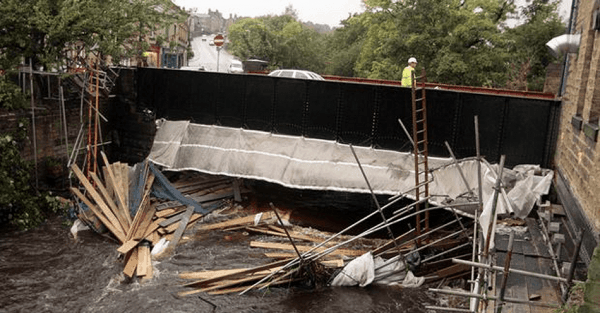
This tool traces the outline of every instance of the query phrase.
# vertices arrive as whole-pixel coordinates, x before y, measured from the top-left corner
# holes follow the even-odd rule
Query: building
[[[575,39],[566,44],[575,45],[575,53],[567,53],[565,60],[566,78],[563,83],[563,89],[562,107],[555,159],[557,191],[569,209],[571,219],[578,229],[586,230],[585,237],[594,238],[597,245],[600,228],[600,150],[598,143],[598,135],[600,111],[600,0],[573,0],[572,18],[569,27],[569,33],[579,38],[578,46]],[[584,241],[582,252],[590,254],[595,244],[592,240]]]

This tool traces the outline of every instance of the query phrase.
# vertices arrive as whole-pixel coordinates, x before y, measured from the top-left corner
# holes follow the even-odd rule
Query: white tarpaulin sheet
[[[328,190],[369,193],[369,189],[349,145],[342,144],[332,141],[274,134],[258,131],[209,125],[194,124],[186,121],[172,121],[160,120],[149,160],[171,171],[193,170],[211,174],[268,181],[295,189]],[[410,153],[353,146],[374,193],[386,195],[404,194],[415,186],[414,167],[414,156]],[[508,192],[499,196],[497,214],[511,214],[517,217],[525,217],[539,198],[548,191],[552,178],[552,172],[542,170],[535,166],[521,166],[511,170],[504,169],[503,183]],[[452,159],[428,157],[429,167],[433,176],[429,189],[434,204],[454,203],[470,190],[476,195],[478,187],[477,172],[477,163],[476,159],[460,160],[459,166],[464,175],[463,179]],[[496,179],[496,166],[483,163],[482,168],[482,180],[484,211],[482,215],[482,225],[486,234],[492,205],[493,189]],[[468,210],[463,210],[463,214],[472,215]],[[408,192],[409,199],[415,197]]]

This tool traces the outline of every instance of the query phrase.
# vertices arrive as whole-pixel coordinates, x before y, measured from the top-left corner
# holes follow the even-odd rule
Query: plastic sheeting
[[[211,174],[268,181],[295,189],[330,190],[363,193],[370,193],[369,189],[351,150],[350,146],[331,141],[273,134],[259,131],[195,124],[185,121],[172,121],[160,120],[149,160],[171,171],[193,170]],[[384,195],[406,194],[410,199],[415,195],[409,191],[415,186],[413,154],[367,147],[353,146],[374,193]],[[477,159],[463,159],[456,165],[451,159],[429,157],[429,166],[433,179],[429,186],[432,204],[445,205],[474,200],[478,189],[477,168]],[[504,170],[503,183],[508,193],[499,196],[497,213],[523,218],[528,215],[533,206],[542,195],[547,193],[554,173],[532,165],[523,165],[511,170]],[[497,166],[482,162],[482,182],[484,210],[482,217],[482,227],[486,235],[491,210]],[[460,208],[462,214],[472,217],[474,205]],[[459,171],[459,167],[464,175],[465,181]]]
[[[395,261],[385,265],[386,261],[380,257],[373,258],[371,252],[368,252],[353,260],[346,265],[342,271],[335,276],[331,283],[332,286],[357,286],[364,287],[370,284],[393,285],[402,284],[403,287],[418,287],[422,285],[424,281],[424,277],[415,277],[411,271],[406,271],[404,264],[400,261]]]

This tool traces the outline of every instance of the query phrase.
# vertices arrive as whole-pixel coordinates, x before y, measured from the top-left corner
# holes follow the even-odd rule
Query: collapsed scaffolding
[[[243,290],[242,294],[254,288],[263,289],[293,275],[302,268],[311,268],[314,263],[342,247],[379,231],[387,231],[390,242],[369,252],[371,258],[376,258],[393,253],[397,254],[388,260],[378,261],[371,259],[373,276],[365,282],[352,277],[351,281],[364,285],[377,281],[412,281],[406,285],[421,285],[425,279],[414,279],[409,269],[416,264],[424,265],[443,256],[472,247],[471,262],[456,258],[451,259],[454,263],[471,266],[471,293],[451,292],[458,295],[474,299],[468,309],[433,307],[429,309],[479,312],[485,309],[487,300],[495,300],[494,308],[501,310],[503,303],[509,302],[520,303],[522,300],[505,297],[503,286],[498,297],[487,295],[495,271],[535,276],[556,281],[562,286],[564,300],[573,281],[573,274],[577,253],[575,253],[567,278],[560,277],[558,266],[554,261],[558,277],[510,269],[510,257],[503,268],[495,266],[491,257],[498,211],[519,216],[527,215],[529,209],[513,208],[507,192],[507,186],[502,182],[504,162],[504,156],[496,168],[486,162],[479,152],[479,137],[477,116],[475,119],[477,157],[457,161],[448,143],[446,143],[451,159],[434,161],[435,166],[431,170],[427,150],[426,100],[424,84],[414,83],[413,88],[413,133],[412,137],[400,122],[413,144],[414,185],[394,194],[384,206],[380,205],[361,159],[365,154],[364,149],[357,150],[352,146],[338,146],[342,150],[349,148],[355,162],[354,169],[358,168],[366,190],[371,194],[377,210],[342,231],[303,253],[298,250],[291,236],[286,233],[297,254],[293,260],[276,262],[281,267]],[[99,97],[109,95],[117,73],[100,69],[87,62],[86,77],[71,80],[81,91],[81,109],[86,103],[88,110],[88,122],[82,121],[75,145],[70,155],[68,166],[77,172],[80,181],[92,181],[86,192],[99,188],[101,181],[93,176],[98,175],[98,148],[107,143],[101,139],[100,119],[108,120],[98,112]],[[436,174],[460,176],[462,188],[451,192],[458,197],[448,197],[448,193],[430,193],[430,184],[436,183]],[[357,235],[324,249],[327,243],[331,242],[368,219],[377,215],[381,216],[381,222]],[[451,238],[460,238],[465,241],[457,246],[428,256],[420,261],[420,252]],[[182,167],[160,158],[166,150],[173,150],[171,146],[161,147],[160,137],[157,147],[150,160],[168,170],[177,170]],[[489,175],[495,178],[492,199],[484,204],[482,173],[482,164],[487,167]],[[449,211],[455,217],[452,221],[430,229],[429,214],[436,210]],[[128,252],[140,243],[140,234],[122,232],[116,236],[124,244],[130,244],[123,251]],[[391,226],[405,222],[415,218],[415,228],[399,236],[393,234]],[[116,220],[111,222],[105,219],[103,223],[114,226],[122,223],[131,226],[133,221],[130,215],[115,215]],[[476,167],[477,192],[467,177],[461,166]],[[413,199],[413,203],[396,210],[386,217],[383,211],[395,205],[402,199]],[[94,212],[99,217],[108,218],[111,210]],[[87,153],[83,161],[78,161],[79,152],[85,149]],[[443,234],[451,225],[460,229],[449,234]],[[472,231],[466,224],[465,218],[474,219]],[[394,189],[377,185],[377,193]],[[528,301],[526,304],[555,307],[544,303]],[[194,125],[184,124],[178,131],[185,132]],[[164,123],[160,126],[166,129],[179,125]],[[61,85],[59,100],[65,112]],[[83,173],[76,170],[78,162],[82,162]],[[200,285],[204,282],[187,283],[188,287]],[[242,178],[252,176],[238,173],[233,175]],[[87,127],[87,145],[82,148]],[[81,199],[86,198],[74,189],[74,193]],[[445,290],[430,289],[440,293],[449,293]],[[552,244],[548,241],[550,251],[554,255]],[[108,170],[105,180],[112,179]],[[369,159],[366,167],[374,167]],[[108,161],[105,157],[103,161],[109,169]],[[293,187],[298,187],[297,183],[287,183]],[[171,161],[176,161],[177,157],[171,156]],[[413,80],[425,79],[424,75]],[[346,272],[339,277],[351,275]],[[451,172],[454,168],[460,175]],[[98,199],[111,197],[104,195]],[[97,206],[90,202],[89,207]],[[116,203],[121,207],[127,204]],[[201,128],[211,130],[215,127]],[[549,182],[547,176],[542,179]],[[348,188],[352,192],[358,189]],[[132,238],[139,239],[131,243]],[[119,198],[117,191],[112,191]],[[192,147],[198,144],[187,144]],[[180,146],[186,145],[179,141]],[[533,204],[528,202],[525,207]]]

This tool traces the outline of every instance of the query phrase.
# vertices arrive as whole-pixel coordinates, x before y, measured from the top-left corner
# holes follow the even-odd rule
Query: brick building
[[[573,11],[569,29],[571,34],[580,34],[580,39],[577,53],[569,53],[566,58],[566,78],[564,82],[559,134],[557,142],[557,150],[555,156],[557,187],[559,194],[570,205],[566,205],[572,216],[572,221],[578,228],[587,230],[586,235],[593,236],[597,242],[600,229],[600,148],[598,144],[598,129],[600,113],[600,0],[573,0]]]

